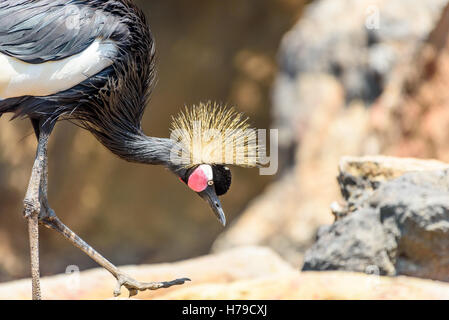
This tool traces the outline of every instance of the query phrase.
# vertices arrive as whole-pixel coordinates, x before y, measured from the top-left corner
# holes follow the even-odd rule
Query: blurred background
[[[59,123],[52,137],[49,153],[49,190],[50,204],[63,221],[117,265],[178,261],[210,253],[224,253],[207,257],[189,271],[206,282],[214,279],[220,283],[277,273],[278,278],[257,287],[267,295],[256,294],[256,298],[298,297],[299,288],[312,291],[303,297],[347,297],[324,291],[343,278],[300,274],[297,270],[341,270],[365,272],[375,267],[376,274],[411,276],[449,281],[449,235],[447,170],[434,177],[428,174],[391,187],[365,210],[371,195],[386,181],[418,168],[448,168],[445,163],[385,158],[357,158],[368,155],[386,155],[400,157],[431,158],[449,162],[449,0],[191,0],[149,0],[137,1],[148,16],[157,43],[159,80],[143,122],[145,133],[155,136],[168,136],[170,120],[183,106],[211,100],[233,105],[247,114],[256,128],[275,128],[279,130],[279,173],[274,176],[260,176],[257,169],[233,169],[233,186],[222,201],[230,223],[224,230],[206,204],[162,168],[130,164],[115,158],[88,133],[66,123]],[[29,276],[29,252],[26,225],[22,215],[22,202],[32,166],[36,143],[28,121],[9,122],[6,115],[0,121],[0,282]],[[41,245],[42,275],[63,273],[68,265],[77,265],[83,270],[97,265],[54,232],[42,229]],[[395,293],[406,292],[405,297],[417,297],[389,278],[387,289],[359,291],[360,279],[345,280],[335,287],[352,289],[365,297],[397,297]],[[247,298],[247,283],[231,297]],[[211,297],[216,299],[227,288],[220,286]],[[341,161],[343,156],[353,156],[355,160]],[[277,291],[281,282],[285,284],[282,294]],[[204,293],[200,284],[196,297]],[[316,286],[317,280],[330,286]],[[265,247],[246,250],[246,246]]]
[[[51,205],[63,221],[89,243],[117,265],[176,261],[209,252],[215,238],[223,230],[208,206],[163,168],[130,164],[114,157],[88,133],[66,123],[60,123],[55,130],[49,149],[49,196]],[[253,125],[263,129],[270,126],[270,92],[276,73],[276,54],[283,34],[291,28],[301,13],[304,0],[196,0],[192,1],[170,0],[135,1],[146,13],[156,40],[158,55],[158,84],[144,118],[143,127],[148,135],[169,137],[170,120],[183,106],[211,100],[233,105],[250,117]],[[29,276],[29,254],[26,224],[22,216],[22,203],[32,166],[36,143],[29,122],[17,120],[11,123],[6,115],[0,122],[0,282]],[[68,265],[77,265],[83,270],[97,265],[54,232],[43,228],[41,234],[41,252],[42,274],[47,275],[64,272]],[[274,177],[259,176],[258,171],[235,168],[233,172],[234,182],[231,191],[222,200],[229,222],[241,214],[251,199],[258,195]]]

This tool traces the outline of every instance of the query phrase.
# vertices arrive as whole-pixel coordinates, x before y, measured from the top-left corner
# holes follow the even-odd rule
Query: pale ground
[[[193,281],[183,286],[151,292],[139,293],[137,299],[309,299],[449,299],[449,284],[441,282],[404,277],[382,277],[346,272],[300,272],[294,269],[270,249],[261,247],[241,247],[221,253],[170,264],[131,266],[122,268],[138,279],[147,281],[166,280],[179,277],[190,277]],[[79,281],[74,275],[60,275],[41,279],[44,299],[111,299],[115,281],[105,270],[95,269],[80,273]],[[27,279],[0,285],[0,299],[30,299],[31,281]],[[123,289],[122,299],[126,297],[126,293]]]

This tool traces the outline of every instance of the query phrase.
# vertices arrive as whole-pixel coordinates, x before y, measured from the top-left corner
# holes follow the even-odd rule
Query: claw
[[[163,286],[160,288],[168,288],[172,286],[179,285],[181,285],[185,283],[185,282],[189,282],[192,280],[188,278],[180,278],[182,279],[177,279],[172,281],[164,282],[162,282]]]
[[[168,288],[177,285],[181,285],[188,281],[192,281],[188,278],[175,279],[171,281],[161,282],[151,282],[149,283],[139,282],[128,276],[124,275],[119,275],[116,288],[114,291],[114,296],[117,297],[121,294],[121,287],[124,286],[128,289],[129,293],[129,297],[137,295],[139,291],[156,290],[162,288]]]
[[[134,289],[128,289],[129,291],[129,298],[130,298],[137,295],[138,294],[138,290]]]

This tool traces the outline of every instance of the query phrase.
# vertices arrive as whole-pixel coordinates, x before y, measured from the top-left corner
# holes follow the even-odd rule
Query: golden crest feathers
[[[190,108],[186,107],[178,116],[174,117],[171,127],[171,138],[179,143],[182,147],[178,156],[183,166],[188,167],[192,167],[199,164],[211,164],[234,165],[248,167],[254,167],[259,165],[258,155],[260,151],[257,142],[257,131],[251,128],[248,122],[248,118],[241,113],[237,112],[233,107],[225,107],[214,103],[201,104]]]

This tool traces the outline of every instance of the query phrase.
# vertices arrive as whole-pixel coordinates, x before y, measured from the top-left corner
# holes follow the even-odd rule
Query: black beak
[[[216,194],[214,186],[208,186],[205,190],[199,193],[198,193],[202,198],[208,202],[212,209],[214,213],[223,226],[226,226],[226,218],[224,213],[219,199],[217,195]]]

